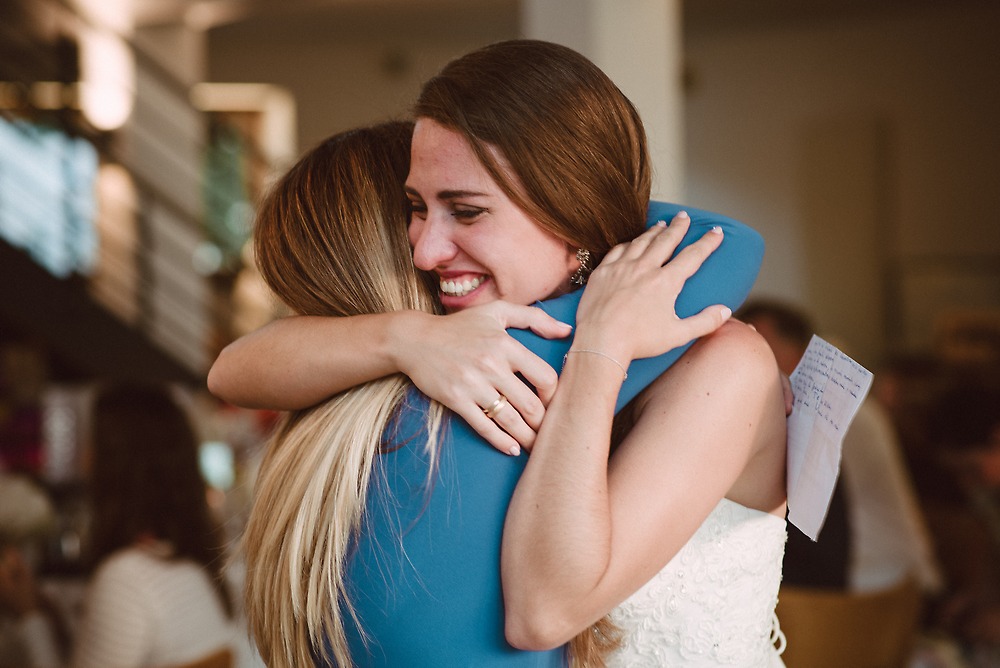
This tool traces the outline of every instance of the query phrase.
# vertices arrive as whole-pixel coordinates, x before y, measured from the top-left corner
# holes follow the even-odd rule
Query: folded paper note
[[[787,474],[788,520],[813,540],[817,540],[828,510],[839,473],[844,436],[871,386],[873,376],[870,372],[827,341],[815,335],[790,378],[794,397],[794,406],[788,420]]]

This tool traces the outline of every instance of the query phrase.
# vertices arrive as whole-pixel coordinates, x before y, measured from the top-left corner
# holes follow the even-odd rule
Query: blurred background
[[[729,214],[762,232],[769,250],[753,295],[807,310],[819,331],[876,374],[875,394],[890,414],[908,464],[920,499],[931,496],[939,469],[920,457],[951,434],[957,412],[930,420],[945,393],[972,387],[971,411],[996,433],[1000,406],[988,399],[1000,353],[1000,123],[1000,4],[981,0],[415,0],[0,0],[0,472],[25,476],[43,489],[55,507],[35,562],[49,582],[78,583],[85,580],[86,466],[89,402],[95,384],[112,378],[166,382],[182,397],[201,438],[201,463],[213,508],[237,536],[252,484],[253,465],[275,415],[223,405],[204,391],[205,373],[223,345],[281,314],[256,275],[245,248],[255,203],[272,178],[325,136],[350,127],[405,116],[422,83],[453,57],[490,42],[523,36],[560,41],[585,53],[610,74],[641,109],[656,160],[655,196]],[[998,540],[997,517],[977,529]],[[988,449],[988,437],[974,435],[974,445]]]

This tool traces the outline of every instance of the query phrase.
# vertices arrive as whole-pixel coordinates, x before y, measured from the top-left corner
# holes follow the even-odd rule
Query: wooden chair
[[[914,579],[908,579],[899,585],[883,591],[867,593],[847,593],[787,586],[781,587],[776,613],[788,643],[782,657],[788,668],[900,668],[904,666],[913,647],[921,613],[921,593]]]
[[[232,650],[228,648],[224,648],[199,660],[173,667],[176,668],[234,668],[235,664],[235,658]]]

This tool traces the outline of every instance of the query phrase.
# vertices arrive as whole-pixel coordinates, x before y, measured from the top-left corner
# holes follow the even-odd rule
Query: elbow
[[[226,385],[223,372],[219,370],[219,364],[218,359],[209,370],[206,380],[206,385],[209,392],[216,397],[220,399],[227,400]]]
[[[557,612],[552,610],[526,610],[508,609],[505,616],[505,637],[510,645],[520,650],[539,651],[555,649],[565,644],[576,634],[568,620]]]
[[[216,369],[215,364],[209,369],[206,381],[206,385],[209,392],[218,398],[222,399],[223,397],[224,390],[220,374]]]
[[[234,383],[227,370],[230,365],[227,364],[227,352],[225,348],[209,369],[206,380],[206,385],[209,392],[214,396],[226,402],[239,406],[241,397],[234,393],[234,389],[238,386]]]

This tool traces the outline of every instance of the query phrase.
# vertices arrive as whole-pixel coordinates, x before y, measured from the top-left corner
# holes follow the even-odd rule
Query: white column
[[[526,37],[561,43],[583,53],[605,71],[636,106],[644,122],[654,169],[652,193],[654,198],[680,202],[684,201],[684,128],[683,121],[681,0],[521,0],[521,32]]]

